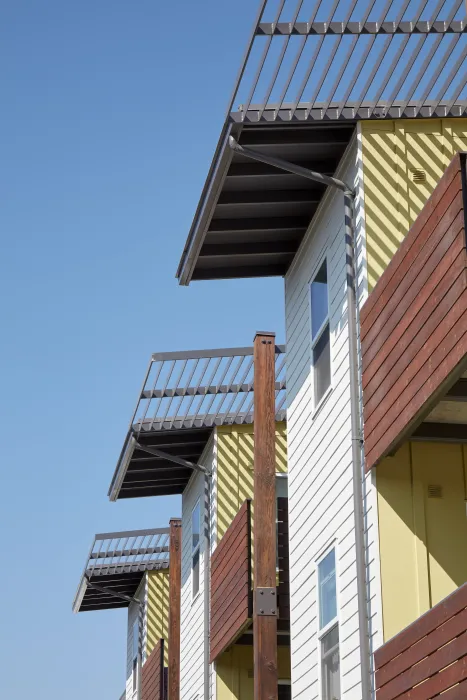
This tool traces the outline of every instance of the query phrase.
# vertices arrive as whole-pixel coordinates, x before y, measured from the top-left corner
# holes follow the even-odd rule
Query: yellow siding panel
[[[164,660],[166,667],[168,664],[168,629],[169,607],[169,572],[165,570],[163,571],[153,571],[148,573],[148,583],[147,606],[146,612],[147,618],[147,631],[146,654],[148,657],[154,647],[162,637],[165,641]]]
[[[218,541],[222,538],[243,502],[248,498],[253,498],[253,466],[254,462],[253,453],[253,425],[245,425],[241,426],[225,426],[218,428],[217,435],[217,531]],[[276,473],[287,473],[286,423],[276,423]]]
[[[223,653],[216,662],[217,684],[217,700],[253,700],[254,696],[253,661],[253,646],[246,646],[234,645],[231,649]],[[290,649],[286,647],[278,647],[278,680],[287,680],[291,679],[290,670]]]
[[[389,639],[461,585],[467,580],[467,524],[465,498],[466,494],[466,446],[455,444],[415,442],[404,444],[394,456],[386,458],[377,469],[377,482],[384,639]]]
[[[464,479],[463,446],[454,444],[412,443],[412,452],[414,481],[422,484],[424,499],[429,576],[430,584],[430,606],[434,606],[467,580],[467,559],[465,555],[467,544],[467,522],[464,497]],[[441,488],[436,497],[430,497],[428,493],[433,492],[433,487]]]
[[[467,150],[467,119],[426,119],[422,120],[366,121],[361,123],[363,171],[369,289],[373,288],[429,197],[453,156],[460,150]],[[422,181],[414,182],[414,174],[418,171],[423,171]]]
[[[389,639],[419,616],[419,607],[415,551],[414,522],[411,481],[411,465],[409,444],[402,446],[395,456],[386,458],[378,467],[376,477],[378,496],[378,504],[383,620],[384,640]]]

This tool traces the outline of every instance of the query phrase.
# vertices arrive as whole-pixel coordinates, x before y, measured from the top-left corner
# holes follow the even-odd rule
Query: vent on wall
[[[438,485],[428,485],[428,497],[430,498],[434,498],[441,499],[443,496],[443,491],[442,486]]]
[[[422,169],[410,169],[412,180],[415,183],[422,183],[426,181],[426,172]]]

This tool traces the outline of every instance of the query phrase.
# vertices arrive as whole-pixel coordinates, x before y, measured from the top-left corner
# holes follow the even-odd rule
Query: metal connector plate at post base
[[[260,616],[273,616],[277,617],[277,593],[275,587],[262,587],[254,589],[254,613]]]

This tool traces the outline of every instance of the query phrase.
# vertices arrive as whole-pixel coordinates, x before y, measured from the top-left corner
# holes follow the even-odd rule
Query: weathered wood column
[[[179,700],[180,694],[180,617],[181,595],[181,519],[170,519],[169,569],[169,628],[168,651],[168,700]]]
[[[277,700],[277,614],[276,559],[275,494],[275,333],[257,332],[254,342],[254,514],[253,531],[254,553],[253,623],[254,673],[254,700]]]

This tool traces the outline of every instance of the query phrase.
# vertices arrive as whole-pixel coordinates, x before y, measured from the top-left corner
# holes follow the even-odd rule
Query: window
[[[339,644],[339,629],[337,617],[337,600],[335,554],[334,548],[318,563],[318,587],[319,621],[320,636],[319,640],[321,664],[321,676],[322,700],[340,700],[340,667]]]
[[[139,621],[135,620],[133,624],[132,639],[132,679],[133,685],[132,689],[134,694],[137,693],[138,687],[138,671],[139,649]]]
[[[200,577],[200,546],[201,516],[200,501],[198,501],[192,512],[192,598],[195,598],[199,591]]]
[[[331,379],[330,336],[328,301],[328,289],[327,266],[325,259],[310,285],[311,309],[312,358],[314,373],[314,402],[317,407],[330,385]]]

